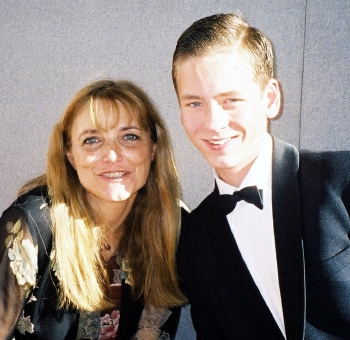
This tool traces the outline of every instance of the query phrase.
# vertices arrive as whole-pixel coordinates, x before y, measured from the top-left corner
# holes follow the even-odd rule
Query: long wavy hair
[[[158,307],[171,307],[181,305],[186,301],[178,285],[175,260],[175,255],[180,229],[181,212],[179,207],[180,193],[179,179],[168,132],[159,114],[146,94],[136,85],[128,81],[101,80],[87,86],[78,92],[68,106],[60,121],[54,127],[48,150],[46,175],[42,176],[23,187],[22,192],[38,184],[47,184],[51,204],[50,208],[52,219],[53,240],[56,251],[55,259],[59,269],[59,307],[64,308],[73,307],[81,310],[94,311],[110,306],[112,302],[106,299],[104,292],[107,278],[104,271],[100,253],[102,238],[100,230],[96,224],[91,207],[86,198],[86,192],[80,183],[76,172],[65,155],[70,148],[71,129],[76,116],[83,107],[99,102],[107,103],[112,109],[105,113],[113,116],[103,120],[115,124],[119,116],[119,103],[122,103],[129,113],[135,117],[145,131],[149,131],[152,142],[156,144],[155,155],[146,184],[139,191],[132,208],[124,223],[123,234],[119,243],[118,256],[128,260],[132,278],[132,289],[134,298],[143,300],[144,305]],[[95,110],[91,109],[92,120],[98,125],[99,120]]]

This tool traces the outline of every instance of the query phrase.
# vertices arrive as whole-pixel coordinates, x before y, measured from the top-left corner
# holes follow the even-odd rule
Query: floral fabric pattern
[[[111,314],[104,314],[106,315],[101,318],[101,328],[100,333],[99,340],[103,340],[116,339],[116,337],[118,329],[120,316],[120,311],[118,310],[113,310]]]
[[[106,270],[109,278],[110,284],[105,290],[108,297],[112,300],[116,301],[116,304],[114,308],[102,311],[90,312],[80,312],[77,340],[115,340],[117,336],[118,326],[119,328],[120,312],[121,290],[122,280],[127,278],[127,274],[123,270],[119,264],[119,263],[123,261],[119,261],[117,254],[114,254],[105,265]],[[52,254],[53,263],[50,268],[58,270],[54,260],[54,251],[50,254]]]
[[[22,315],[19,320],[16,327],[21,334],[25,334],[26,330],[29,333],[34,333],[34,325],[31,323],[30,316],[24,317],[24,315]]]
[[[145,307],[142,313],[139,323],[139,329],[135,335],[132,340],[156,340],[160,339],[164,340],[171,339],[167,333],[161,333],[160,328],[168,319],[171,313],[170,309],[164,308],[158,308],[151,307],[147,308]]]
[[[81,312],[80,314],[79,327],[77,339],[82,340],[87,339],[92,340],[115,340],[117,333],[119,324],[120,314],[119,310],[113,310],[110,314],[106,314],[103,316],[101,316],[100,312]]]
[[[125,283],[132,285],[133,283],[133,281],[129,264],[129,262],[127,259],[123,258],[121,261],[121,270],[122,270],[121,274],[121,278],[124,279],[125,279]],[[119,261],[118,257],[117,260],[118,261]]]
[[[28,298],[31,293],[31,288],[34,288],[36,283],[36,278],[38,270],[38,247],[33,245],[34,244],[27,239],[23,239],[24,232],[21,225],[21,221],[19,218],[16,223],[11,222],[7,222],[6,227],[8,235],[5,240],[5,245],[8,250],[8,256],[11,261],[9,264],[12,271],[16,278],[18,284],[26,290],[26,297]],[[34,325],[31,323],[30,316],[25,317],[23,313],[18,322],[16,327],[21,334],[25,334],[26,330],[29,333],[34,333]],[[32,295],[27,303],[29,303],[37,299]]]
[[[24,286],[26,290],[28,290],[35,285],[37,270],[37,250],[30,241],[26,239],[21,241],[17,236],[13,242],[13,249],[9,248],[8,256],[11,260],[10,266],[13,272],[17,279],[18,284]]]
[[[28,239],[23,239],[23,231],[21,227],[21,222],[19,219],[15,224],[8,222],[6,226],[8,234],[8,236],[5,241],[5,244],[8,249],[8,255],[11,261],[10,266],[13,272],[17,279],[18,284],[24,286],[25,289],[28,290],[35,285],[36,280],[36,276],[38,269],[37,260],[38,248],[33,245]]]
[[[4,211],[0,217],[0,312],[2,316],[0,330],[0,338],[10,338],[11,333],[16,339],[25,338],[31,334],[38,339],[46,339],[48,326],[53,339],[115,340],[118,334],[120,317],[122,287],[126,284],[133,285],[132,271],[126,259],[118,258],[117,253],[105,264],[110,284],[105,287],[105,294],[116,303],[111,308],[103,311],[88,312],[68,311],[62,313],[56,318],[51,316],[57,314],[55,305],[57,288],[57,284],[60,279],[60,273],[56,258],[55,246],[50,227],[50,215],[45,192],[39,189],[30,194],[19,197],[11,206]],[[132,316],[132,328],[126,320],[125,328],[131,338],[134,332],[134,339],[147,339],[170,340],[169,335],[157,327],[145,328],[146,325],[161,325],[157,317],[153,320],[145,310],[139,321],[137,336],[135,327],[137,322],[135,318],[141,312],[138,300],[131,308],[137,308],[138,312]],[[126,297],[126,307],[130,300],[130,286],[125,286]],[[34,318],[41,307],[46,311],[41,319]],[[160,312],[160,320],[165,320]]]
[[[50,257],[50,267],[51,269],[54,273],[56,277],[60,280],[60,275],[59,268],[58,264],[56,260],[56,251],[54,248],[51,250]]]

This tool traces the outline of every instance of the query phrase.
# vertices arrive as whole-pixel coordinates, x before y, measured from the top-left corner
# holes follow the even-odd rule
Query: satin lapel
[[[236,312],[246,316],[246,321],[250,328],[255,329],[256,334],[260,334],[260,339],[272,339],[276,340],[284,338],[266,304],[253,280],[245,263],[241,255],[236,242],[230,229],[226,216],[219,216],[217,209],[213,209],[212,219],[209,224],[209,236],[211,240],[212,246],[221,274],[228,289],[232,294],[233,301],[225,301],[226,305],[232,303]],[[219,195],[215,191],[212,195]],[[232,313],[233,318],[235,313]]]
[[[272,177],[272,198],[274,227],[277,261],[281,294],[287,339],[299,339],[303,338],[305,313],[305,290],[304,267],[301,226],[300,200],[298,175],[299,161],[298,150],[292,146],[274,138]]]

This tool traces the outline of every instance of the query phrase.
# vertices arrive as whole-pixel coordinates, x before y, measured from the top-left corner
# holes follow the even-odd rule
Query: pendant
[[[108,251],[111,250],[111,246],[109,244],[105,243],[103,245],[104,249]]]

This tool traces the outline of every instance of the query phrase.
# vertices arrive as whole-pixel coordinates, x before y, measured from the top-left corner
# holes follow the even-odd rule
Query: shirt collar
[[[233,186],[228,184],[220,179],[215,169],[213,169],[215,178],[220,194],[231,194],[235,191],[248,186],[256,185],[259,189],[266,190],[269,186],[271,176],[272,158],[272,140],[271,135],[267,134],[263,147],[258,156],[254,162],[248,173],[242,182],[239,188]]]

